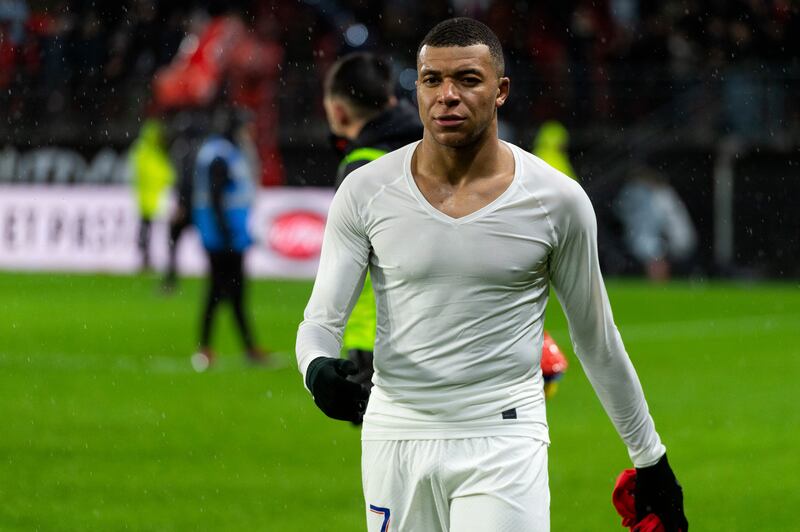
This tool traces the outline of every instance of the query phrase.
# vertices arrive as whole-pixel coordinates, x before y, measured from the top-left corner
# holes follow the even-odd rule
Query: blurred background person
[[[192,196],[193,220],[208,256],[208,287],[201,322],[199,351],[192,356],[192,366],[198,372],[207,370],[213,363],[215,358],[211,345],[213,322],[220,303],[230,301],[247,360],[256,364],[268,362],[268,355],[257,347],[245,308],[246,298],[246,279],[244,267],[244,254],[253,242],[247,225],[256,190],[254,178],[258,171],[253,149],[248,147],[252,142],[249,130],[251,115],[244,110],[223,105],[214,111],[212,128],[216,131],[206,138],[200,147],[195,165]]]
[[[615,201],[615,211],[623,225],[624,241],[629,252],[639,263],[650,280],[661,281],[669,279],[673,269],[684,270],[688,267],[696,248],[697,242],[696,230],[686,207],[681,199],[662,174],[646,166],[636,165],[632,171],[629,180],[620,191]]]
[[[543,123],[540,127],[536,135],[532,144],[531,152],[557,170],[574,179],[579,180],[569,158],[569,134],[566,128],[559,122],[555,120],[551,120]]]
[[[150,249],[152,222],[164,204],[165,194],[175,179],[175,172],[168,154],[164,128],[160,120],[153,118],[145,120],[140,130],[139,135],[132,147],[130,155],[131,172],[136,194],[140,220],[137,244],[140,255],[140,270],[146,271],[152,268]]]
[[[192,197],[195,163],[199,149],[208,133],[208,121],[204,113],[199,110],[186,110],[178,113],[174,116],[172,122],[173,140],[170,151],[171,157],[175,165],[177,177],[174,188],[175,205],[169,221],[169,233],[167,263],[165,274],[162,283],[162,288],[165,293],[171,293],[176,289],[178,280],[177,251],[179,242],[186,229],[192,226]]]
[[[394,93],[394,81],[390,65],[386,59],[370,52],[355,52],[342,57],[330,69],[325,80],[324,106],[328,123],[342,157],[337,174],[337,188],[349,173],[388,152],[420,139],[422,135],[422,129],[417,110],[406,99],[398,100]]]
[[[334,139],[334,144],[342,156],[337,173],[336,184],[337,188],[351,172],[363,165],[422,137],[422,126],[416,109],[407,100],[398,100],[394,94],[394,81],[390,66],[386,59],[371,53],[358,52],[346,55],[334,63],[325,77],[323,102],[329,127]],[[358,367],[359,373],[352,378],[370,388],[373,371],[373,353],[376,330],[376,313],[373,288],[368,274],[363,289],[344,332],[343,346],[349,357]]]

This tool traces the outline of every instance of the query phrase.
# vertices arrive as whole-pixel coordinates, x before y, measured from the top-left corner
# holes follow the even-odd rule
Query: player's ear
[[[333,106],[333,113],[336,120],[340,125],[345,126],[349,125],[352,121],[351,115],[348,108],[339,101],[334,101]]]
[[[510,89],[510,79],[507,77],[501,77],[498,82],[498,86],[496,100],[496,107],[500,107],[504,104],[508,97]]]
[[[351,113],[345,104],[339,98],[326,96],[323,101],[324,106],[329,127],[333,133],[340,136],[344,136],[343,128],[347,127],[352,121]]]

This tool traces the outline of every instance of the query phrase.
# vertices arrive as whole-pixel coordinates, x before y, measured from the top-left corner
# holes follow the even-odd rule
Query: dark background
[[[797,178],[800,167],[800,6],[788,1],[599,0],[595,1],[525,2],[506,0],[445,2],[338,1],[214,2],[124,0],[117,3],[10,1],[0,9],[0,150],[12,148],[20,154],[49,145],[72,149],[89,159],[106,147],[123,153],[136,136],[143,117],[152,111],[151,80],[159,68],[170,63],[181,43],[207,16],[237,14],[258,38],[279,45],[283,51],[276,106],[285,186],[331,185],[338,159],[329,147],[321,99],[321,78],[337,56],[358,48],[386,53],[401,81],[413,67],[417,43],[438,20],[456,15],[474,16],[492,26],[504,45],[512,90],[510,100],[500,113],[502,137],[527,148],[544,120],[559,119],[571,133],[571,159],[598,212],[606,272],[629,273],[631,269],[613,255],[619,250],[618,229],[610,204],[632,166],[644,162],[662,171],[687,205],[698,231],[701,246],[691,275],[716,275],[800,277],[800,192]],[[714,183],[723,144],[734,139],[734,257],[722,264],[714,253]],[[354,24],[364,24],[369,36],[359,47],[347,41],[346,30]],[[397,95],[413,99],[412,85],[398,83]]]

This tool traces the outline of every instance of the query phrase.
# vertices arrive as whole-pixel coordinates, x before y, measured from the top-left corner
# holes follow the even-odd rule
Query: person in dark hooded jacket
[[[350,173],[361,166],[403,146],[422,138],[422,127],[417,110],[407,101],[397,99],[394,93],[394,82],[389,63],[383,58],[373,53],[357,52],[343,56],[328,71],[324,85],[324,105],[329,126],[334,138],[334,144],[343,156],[338,168],[336,183],[337,188]],[[356,364],[358,372],[352,379],[370,388],[373,369],[372,360],[376,326],[376,309],[370,280],[368,275],[363,290],[349,320],[344,334],[343,345],[348,354],[348,358]]]
[[[325,81],[324,104],[329,126],[334,137],[336,147],[341,151],[343,158],[338,168],[336,184],[337,188],[348,174],[359,167],[389,152],[420,139],[422,135],[422,127],[416,108],[404,100],[398,100],[394,94],[394,82],[389,64],[380,56],[366,52],[355,52],[342,57],[328,71]]]

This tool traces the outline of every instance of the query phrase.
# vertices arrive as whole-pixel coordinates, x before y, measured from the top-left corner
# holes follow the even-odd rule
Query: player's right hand
[[[334,419],[360,423],[363,417],[369,395],[369,391],[363,386],[347,379],[348,375],[354,375],[358,371],[356,366],[352,361],[343,359],[326,357],[318,357],[311,362],[306,373],[306,385],[313,395],[315,403],[323,413]]]

